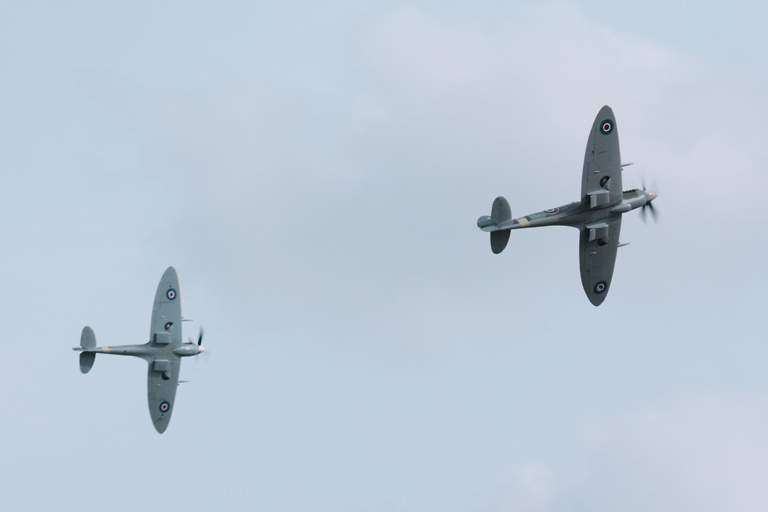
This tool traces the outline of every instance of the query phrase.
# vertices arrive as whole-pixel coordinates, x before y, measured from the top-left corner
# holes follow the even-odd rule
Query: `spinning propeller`
[[[203,334],[204,332],[202,326],[200,329],[197,345],[198,347],[198,355],[201,353],[205,351],[205,349],[202,345]],[[194,345],[193,339],[190,336],[188,339],[188,344]]]
[[[652,201],[657,197],[657,193],[646,189],[645,183],[643,179],[642,186],[643,190],[646,195],[647,200],[646,204],[641,207],[641,220],[646,224],[646,208],[649,209],[653,218],[654,222],[658,222],[658,212],[654,208]]]

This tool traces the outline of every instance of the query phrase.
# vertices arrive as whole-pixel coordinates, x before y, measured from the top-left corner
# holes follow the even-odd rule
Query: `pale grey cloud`
[[[586,412],[577,415],[572,428],[567,430],[570,448],[543,460],[510,466],[497,484],[499,495],[489,510],[611,510],[618,507],[624,510],[676,510],[692,508],[700,510],[720,510],[734,506],[746,510],[761,510],[768,498],[763,485],[768,469],[766,454],[768,447],[762,434],[767,420],[764,398],[737,396],[726,393],[700,395],[676,393],[667,397],[659,397],[639,408],[613,414]]]
[[[572,2],[531,7],[484,3],[467,10],[418,1],[405,6],[254,6],[232,2],[220,7],[165,6],[37,11],[14,8],[16,23],[2,21],[0,57],[12,79],[3,83],[0,135],[5,140],[3,201],[6,278],[2,295],[6,371],[0,377],[7,394],[2,477],[13,485],[0,499],[9,508],[51,508],[50,496],[85,509],[135,509],[148,503],[192,509],[347,510],[567,510],[619,508],[630,495],[636,508],[718,506],[729,493],[740,493],[742,508],[759,508],[765,499],[750,475],[762,475],[761,416],[765,327],[760,322],[765,275],[759,257],[765,250],[760,192],[765,186],[764,78],[741,59],[730,63],[678,38],[676,42],[621,13]],[[585,300],[578,276],[576,232],[568,229],[517,232],[504,255],[494,256],[475,224],[496,195],[506,195],[517,215],[576,200],[586,137],[594,114],[605,103],[618,115],[628,187],[645,177],[660,184],[661,223],[644,227],[633,214],[624,221],[621,252],[610,298],[597,310]],[[147,420],[143,363],[100,357],[91,374],[81,376],[70,348],[87,322],[105,345],[144,340],[155,283],[169,263],[178,268],[189,333],[206,326],[210,361],[185,363],[177,410],[168,433],[158,437]],[[167,486],[115,498],[115,482],[132,482],[149,474],[162,474]],[[726,24],[710,36],[725,39],[738,26]],[[43,480],[51,494],[36,492]]]

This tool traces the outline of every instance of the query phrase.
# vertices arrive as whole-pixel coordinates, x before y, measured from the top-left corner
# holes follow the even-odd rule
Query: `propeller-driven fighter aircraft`
[[[641,207],[643,216],[647,206],[655,218],[656,214],[651,203],[657,196],[655,192],[637,189],[622,191],[622,168],[630,164],[621,165],[618,133],[614,115],[610,106],[604,106],[599,112],[594,122],[587,144],[582,176],[581,200],[569,204],[513,219],[508,201],[503,197],[497,197],[493,203],[491,216],[479,217],[477,224],[480,229],[490,233],[492,251],[496,254],[501,253],[507,245],[512,229],[559,225],[574,227],[580,229],[580,269],[583,288],[592,304],[598,307],[605,299],[611,283],[619,240],[622,214]]]
[[[95,333],[88,325],[83,329],[81,337],[81,346],[73,349],[80,352],[80,368],[83,373],[88,373],[92,367],[97,353],[136,356],[148,361],[148,402],[151,419],[156,430],[162,434],[167,428],[172,414],[179,378],[181,357],[198,355],[205,350],[202,344],[202,329],[197,343],[182,343],[182,320],[178,278],[174,267],[169,267],[162,276],[156,292],[153,308],[150,331],[150,341],[142,345],[132,345],[96,347]]]

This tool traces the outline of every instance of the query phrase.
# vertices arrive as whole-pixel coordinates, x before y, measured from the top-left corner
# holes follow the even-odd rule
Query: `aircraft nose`
[[[657,196],[657,193],[652,191],[646,190],[644,191],[647,199],[647,203],[649,203],[653,201]]]
[[[204,352],[205,350],[206,349],[202,346],[198,346],[198,354]]]

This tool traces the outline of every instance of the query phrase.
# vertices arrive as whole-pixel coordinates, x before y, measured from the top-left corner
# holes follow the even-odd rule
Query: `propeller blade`
[[[658,213],[655,208],[654,209],[653,203],[648,203],[647,206],[649,208],[654,221],[654,222],[658,222]]]
[[[640,214],[641,219],[643,223],[646,223],[647,222],[646,217],[646,207],[649,205],[645,205],[641,207]]]
[[[198,346],[200,346],[202,342],[203,337],[203,333],[204,333],[203,329],[201,326],[200,330],[198,342]]]

